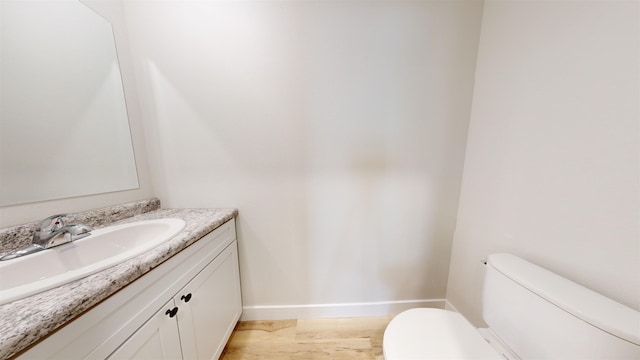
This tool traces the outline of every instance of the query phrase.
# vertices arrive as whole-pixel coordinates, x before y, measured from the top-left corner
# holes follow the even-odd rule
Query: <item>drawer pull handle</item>
[[[178,311],[178,307],[174,307],[173,309],[167,310],[165,314],[168,315],[169,315],[170,318],[172,318],[176,315]]]
[[[186,295],[182,295],[181,297],[181,301],[182,300],[186,303],[190,301],[192,296],[191,292]]]

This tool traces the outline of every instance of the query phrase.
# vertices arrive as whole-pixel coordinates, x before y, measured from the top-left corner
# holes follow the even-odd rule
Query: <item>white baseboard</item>
[[[456,312],[460,313],[459,312],[456,307],[447,300],[445,300],[445,304],[444,309]]]
[[[267,306],[244,306],[241,320],[245,321],[250,320],[273,320],[296,319],[325,318],[360,317],[393,316],[407,309],[422,307],[437,308],[444,308],[451,305],[447,303],[445,299],[424,299],[420,300],[393,301],[381,302],[353,303],[325,304],[293,305]]]

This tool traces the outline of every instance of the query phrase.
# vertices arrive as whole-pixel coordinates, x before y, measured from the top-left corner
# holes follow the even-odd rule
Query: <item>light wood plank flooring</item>
[[[252,359],[289,359],[293,360],[304,359],[363,359],[382,360],[382,342],[384,330],[392,317],[374,318],[311,319],[271,321],[243,321],[237,325],[220,359],[225,360]]]

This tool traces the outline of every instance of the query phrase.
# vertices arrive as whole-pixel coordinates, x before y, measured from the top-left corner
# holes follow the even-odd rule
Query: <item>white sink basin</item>
[[[44,291],[92,274],[110,267],[141,254],[170,239],[179,233],[185,226],[185,222],[180,219],[159,219],[142,221],[94,230],[91,235],[82,239],[66,244],[14,259],[0,262],[0,305]]]

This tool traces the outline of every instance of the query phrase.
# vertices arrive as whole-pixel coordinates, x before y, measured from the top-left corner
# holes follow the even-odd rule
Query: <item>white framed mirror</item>
[[[0,5],[0,206],[10,205],[135,189],[139,186],[121,77],[111,23],[77,0],[1,0]]]

